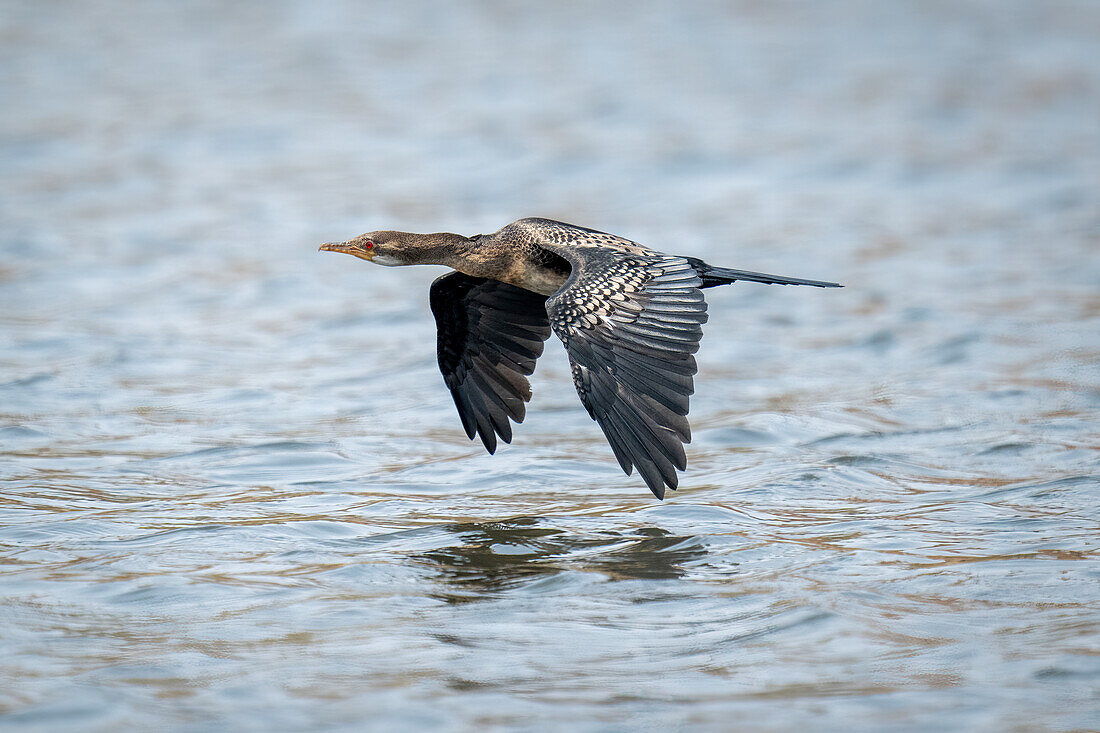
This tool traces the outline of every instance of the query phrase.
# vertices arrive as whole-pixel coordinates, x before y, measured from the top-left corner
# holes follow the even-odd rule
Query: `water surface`
[[[641,3],[627,12],[616,3],[326,3],[5,3],[0,22],[0,548],[0,722],[31,730],[405,729],[736,730],[1083,730],[1100,728],[1100,430],[1100,64],[1100,10],[1092,3]],[[535,398],[513,444],[490,456],[465,438],[436,368],[427,287],[439,268],[384,269],[315,250],[318,243],[380,228],[481,233],[531,214],[560,218],[723,265],[845,282],[844,291],[740,285],[708,291],[711,317],[699,358],[688,474],[663,504],[620,469],[575,396],[562,347],[552,341],[533,379]]]

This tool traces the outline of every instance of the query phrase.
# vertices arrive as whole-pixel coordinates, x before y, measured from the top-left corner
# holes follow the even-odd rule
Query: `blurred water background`
[[[0,723],[27,730],[567,729],[572,730],[1100,730],[1100,373],[1100,5],[1092,2],[504,2],[5,2],[0,18]],[[533,379],[535,398],[513,444],[491,457],[465,438],[436,368],[427,287],[440,268],[380,269],[315,247],[376,228],[484,233],[522,216],[556,217],[727,266],[845,282],[840,292],[743,284],[708,291],[711,315],[699,360],[689,472],[664,504],[621,470],[576,397],[561,346],[552,339]]]

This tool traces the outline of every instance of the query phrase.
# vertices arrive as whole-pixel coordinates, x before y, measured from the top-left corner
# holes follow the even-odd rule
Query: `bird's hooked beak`
[[[352,241],[347,242],[332,242],[324,243],[319,247],[319,251],[329,251],[349,254],[369,261],[373,259],[373,252],[362,247]]]

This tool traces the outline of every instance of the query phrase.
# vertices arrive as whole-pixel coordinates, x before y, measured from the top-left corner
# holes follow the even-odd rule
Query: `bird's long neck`
[[[467,275],[501,281],[535,292],[547,295],[558,290],[569,274],[568,264],[561,260],[557,266],[532,258],[529,251],[518,252],[513,245],[490,236],[466,237],[450,233],[406,234],[402,255],[406,264],[435,264],[448,266]]]
[[[445,237],[443,245],[450,256],[448,260],[441,262],[467,275],[510,282],[509,276],[518,263],[513,249],[489,236],[478,236],[469,238],[461,237],[461,242],[451,239],[454,235],[430,235]]]
[[[464,260],[467,253],[473,244],[471,240],[464,236],[452,233],[432,233],[428,234],[407,234],[403,254],[407,259],[407,264],[429,264],[444,265],[457,269]]]

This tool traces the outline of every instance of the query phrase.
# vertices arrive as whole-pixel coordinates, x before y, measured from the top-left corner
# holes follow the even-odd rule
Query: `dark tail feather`
[[[837,283],[772,275],[768,274],[712,266],[702,261],[692,258],[688,260],[699,274],[702,280],[702,289],[731,283],[740,280],[771,284],[794,285],[804,285],[830,288],[843,286]]]

